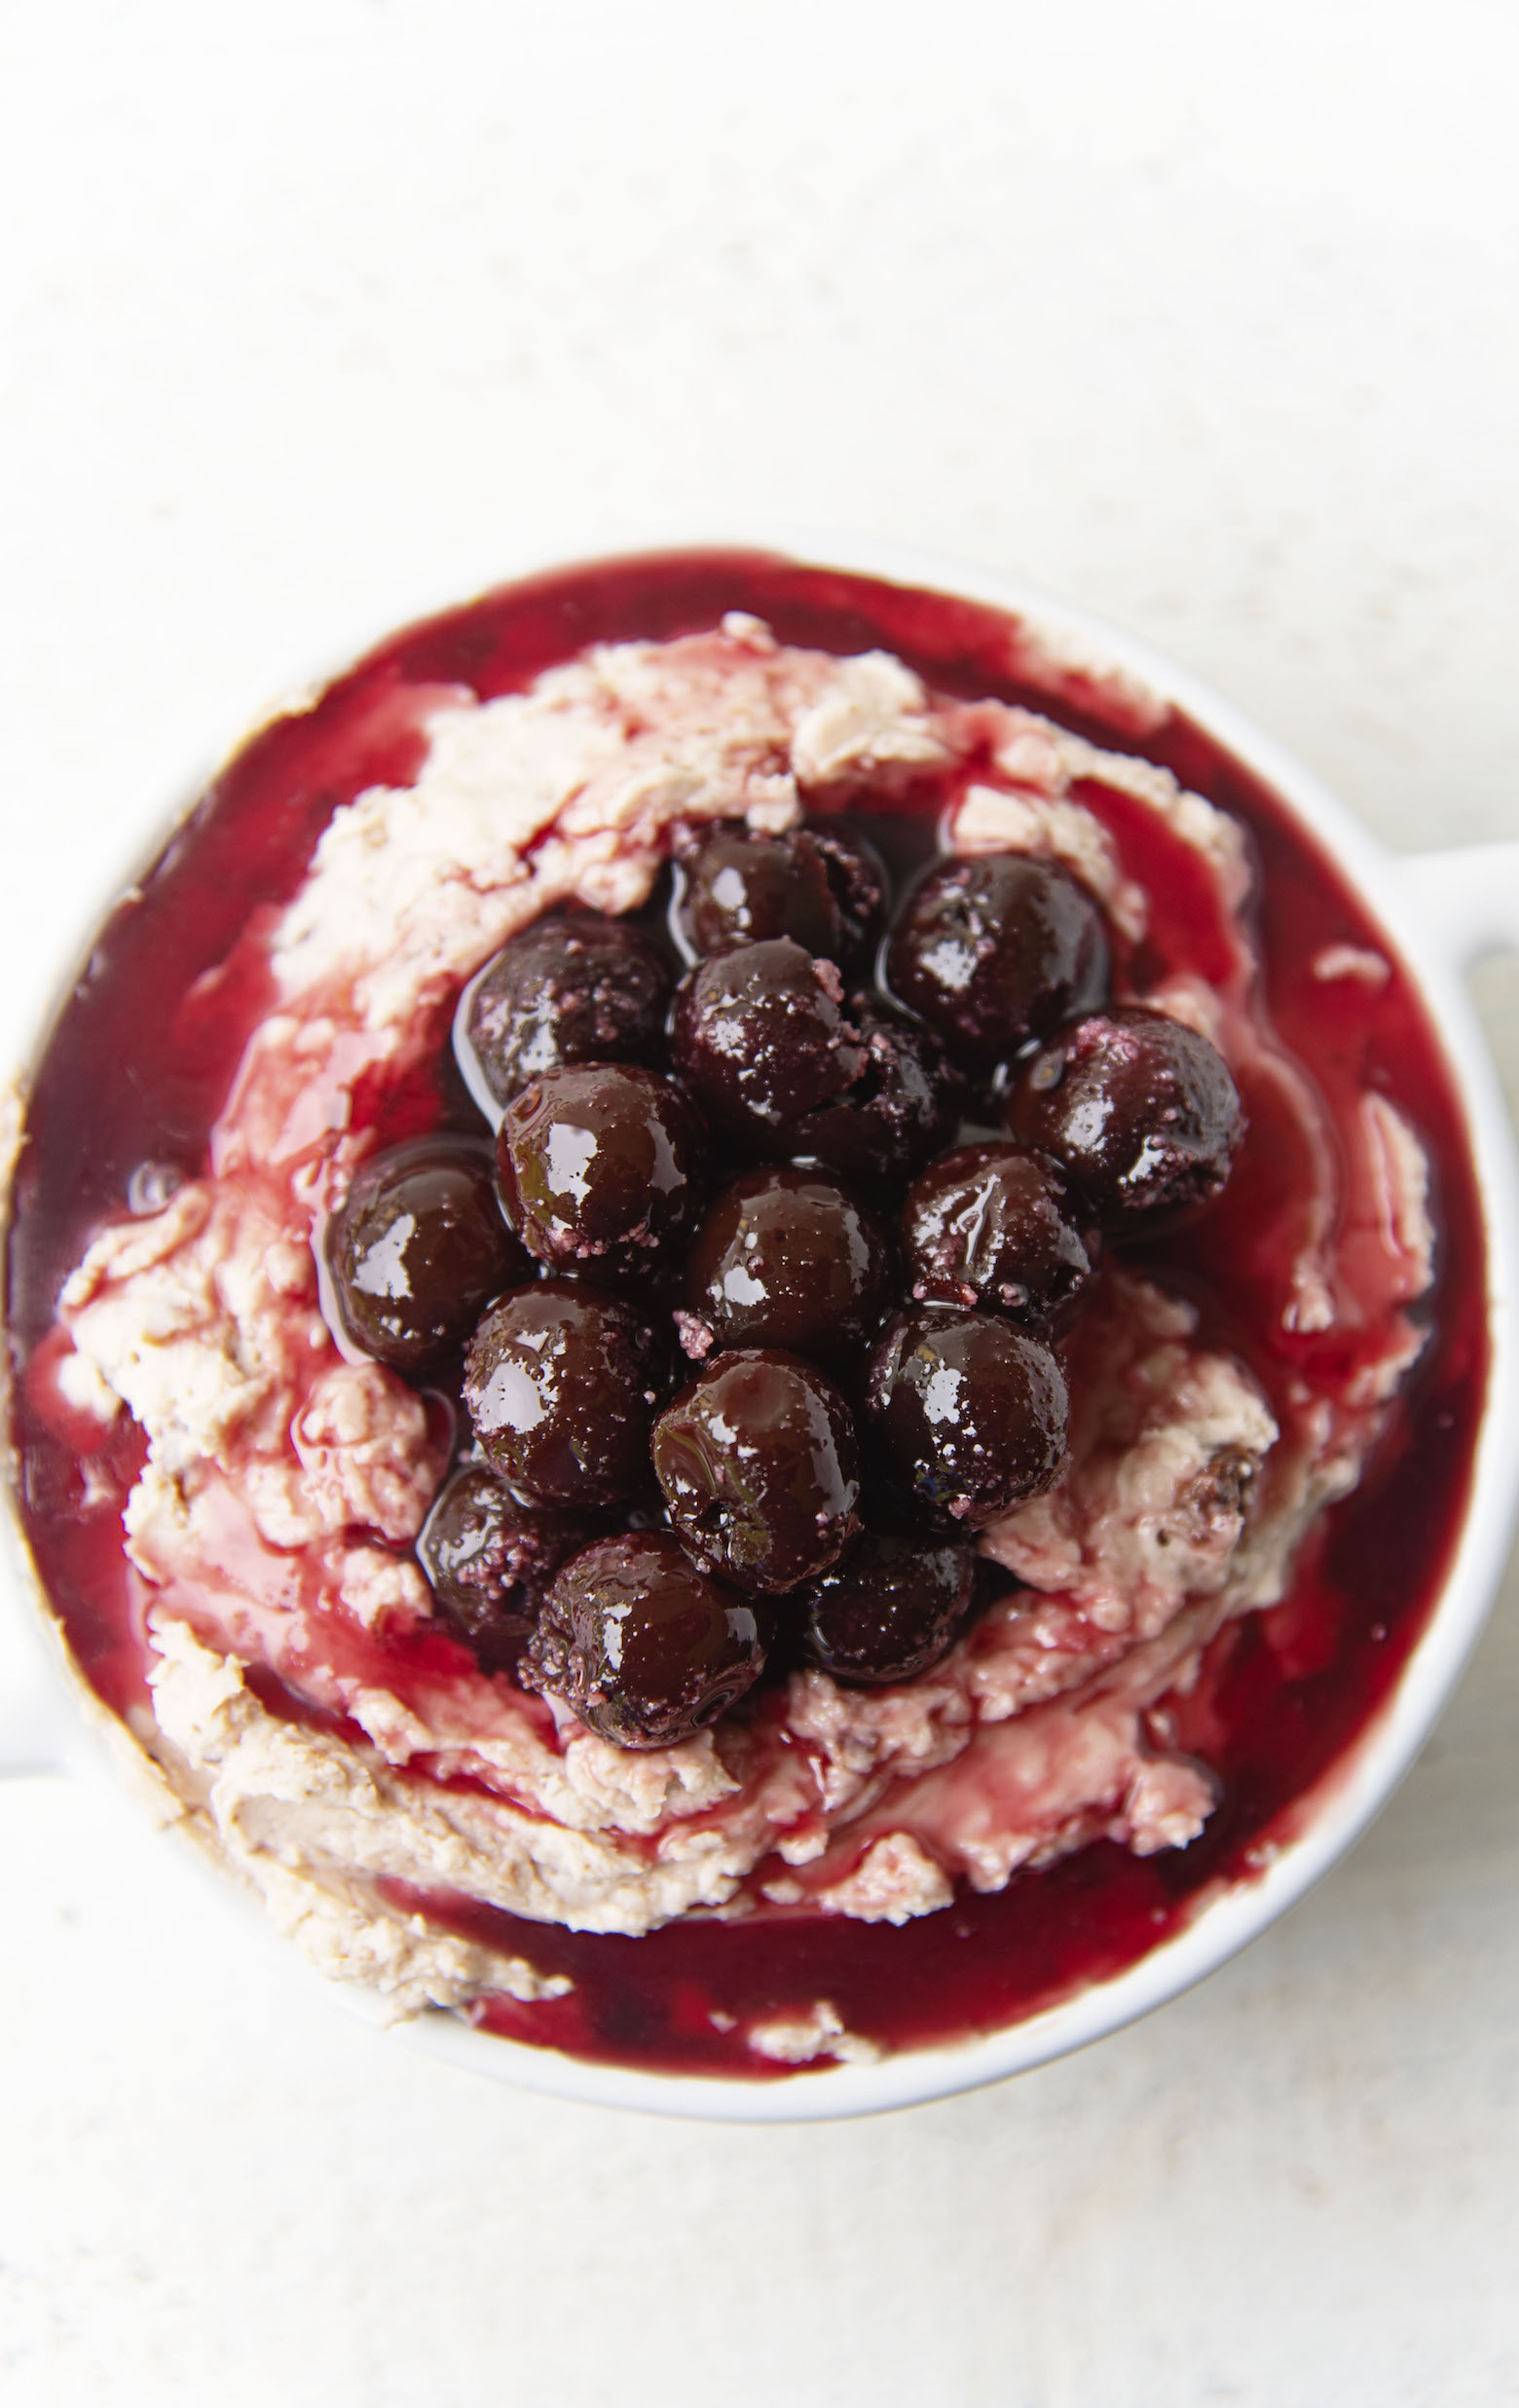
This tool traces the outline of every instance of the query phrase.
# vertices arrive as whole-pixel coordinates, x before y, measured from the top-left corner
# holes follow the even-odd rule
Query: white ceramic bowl
[[[1519,1500],[1519,1163],[1504,1104],[1462,976],[1483,952],[1519,945],[1519,839],[1408,858],[1390,855],[1295,760],[1200,682],[1104,622],[1012,579],[991,578],[903,548],[767,538],[758,546],[810,562],[954,594],[1011,611],[1057,644],[1135,676],[1256,773],[1338,863],[1420,985],[1463,1105],[1487,1228],[1492,1377],[1466,1513],[1439,1600],[1387,1704],[1295,1811],[1299,1833],[1258,1876],[1231,1887],[1129,1970],[988,2037],[766,2082],[666,2076],[607,2066],[495,2038],[438,2013],[399,2027],[409,2045],[486,2074],[551,2094],[685,2116],[754,2122],[819,2120],[907,2105],[978,2086],[1043,2063],[1120,2028],[1201,1981],[1274,1921],[1342,1856],[1391,1794],[1430,1731],[1469,1656],[1502,1574]],[[22,1610],[30,1670],[0,1698],[0,1772],[101,1773],[110,1754],[64,1673],[56,1635],[19,1555],[3,1605]],[[384,2019],[383,2002],[344,1989],[334,1994],[367,2021]],[[250,1906],[241,1911],[250,1944],[283,1948]],[[202,1860],[185,1846],[184,1861],[202,1872]],[[228,1883],[212,1885],[241,1907]]]

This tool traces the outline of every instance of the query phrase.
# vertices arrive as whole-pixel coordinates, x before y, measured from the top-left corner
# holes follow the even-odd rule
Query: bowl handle
[[[1519,947],[1519,840],[1510,839],[1429,853],[1393,857],[1393,870],[1406,888],[1412,908],[1456,966],[1465,968],[1494,951]]]

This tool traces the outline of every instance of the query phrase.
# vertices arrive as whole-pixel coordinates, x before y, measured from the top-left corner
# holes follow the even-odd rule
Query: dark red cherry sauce
[[[596,641],[665,638],[707,629],[731,609],[761,615],[782,642],[846,653],[879,646],[904,657],[940,693],[1028,704],[1098,743],[1161,763],[1242,823],[1256,850],[1258,935],[1270,1016],[1340,1125],[1367,1087],[1392,1098],[1430,1152],[1440,1250],[1428,1344],[1356,1493],[1319,1520],[1283,1605],[1225,1626],[1189,1696],[1170,1701],[1178,1746],[1201,1753],[1222,1779],[1219,1807],[1192,1846],[1141,1860],[1107,1842],[901,1928],[772,1911],[731,1923],[692,1917],[640,1940],[580,1935],[432,1895],[395,1901],[574,1980],[566,1997],[535,2005],[491,2000],[479,2020],[520,2041],[661,2072],[781,2077],[743,2044],[744,2026],[828,1999],[850,2030],[894,2049],[992,2032],[1128,1967],[1183,1925],[1219,1884],[1253,1877],[1270,1843],[1291,1835],[1299,1800],[1366,1728],[1393,1686],[1437,1599],[1464,1510],[1488,1363],[1483,1225],[1460,1112],[1438,1044],[1394,953],[1313,838],[1246,769],[1181,713],[1149,716],[1091,680],[1048,667],[996,609],[755,553],[705,552],[625,560],[550,574],[416,625],[381,645],[305,713],[276,722],[242,748],[100,932],[47,1042],[34,1083],[7,1248],[14,1447],[22,1522],[38,1568],[85,1677],[120,1715],[145,1703],[139,1585],[122,1554],[120,1511],[142,1462],[141,1436],[124,1415],[107,1442],[60,1418],[48,1373],[59,1286],[102,1220],[205,1167],[206,1142],[248,1033],[268,1001],[263,946],[333,809],[372,784],[405,784],[422,762],[422,718],[443,688],[499,696]],[[1204,1223],[1143,1259],[1204,1306],[1204,1327],[1243,1351],[1270,1393],[1314,1365],[1314,1342],[1265,1334],[1251,1302],[1277,1165],[1270,1112],[1256,1101],[1242,1176]],[[1150,828],[1144,841],[1153,916],[1142,970],[1159,979],[1173,958],[1196,967],[1200,871],[1193,854]],[[387,1144],[441,1125],[479,1126],[455,1084],[441,1021],[436,1076],[355,1097],[355,1118]],[[1315,955],[1338,945],[1372,948],[1392,964],[1386,981],[1315,978]],[[932,830],[897,817],[871,829],[894,869],[928,852]],[[1104,788],[1099,808],[1114,831],[1143,807]],[[256,1685],[271,1710],[310,1718],[267,1674]]]

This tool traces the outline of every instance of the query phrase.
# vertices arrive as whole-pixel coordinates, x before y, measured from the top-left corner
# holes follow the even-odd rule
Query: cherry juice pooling
[[[764,1903],[759,1868],[737,1918],[695,1912],[639,1938],[581,1933],[392,1883],[393,1904],[574,1982],[561,1998],[483,2001],[476,2019],[516,2039],[646,2069],[772,2078],[797,2070],[755,2054],[745,2028],[829,2001],[847,2030],[887,2049],[948,2042],[997,2029],[1122,1970],[1181,1926],[1220,1880],[1248,1878],[1268,1842],[1291,1834],[1297,1803],[1385,1702],[1437,1598],[1463,1511],[1487,1374],[1482,1226],[1459,1109],[1419,997],[1343,879],[1258,781],[1178,712],[1139,730],[1095,679],[1053,693],[1009,672],[1008,619],[992,609],[757,555],[703,553],[561,573],[467,606],[390,639],[331,686],[311,712],[275,722],[235,758],[135,893],[109,919],[50,1037],[35,1077],[8,1242],[14,1442],[22,1520],[39,1572],[83,1675],[119,1715],[145,1705],[147,1586],[122,1556],[121,1510],[143,1463],[140,1433],[123,1413],[102,1440],[58,1393],[55,1312],[62,1281],[146,1165],[163,1191],[199,1173],[251,1028],[272,1004],[267,940],[334,809],[376,785],[406,785],[425,757],[426,712],[464,685],[486,701],[594,643],[699,632],[736,609],[765,619],[779,640],[849,655],[877,646],[900,656],[938,693],[1025,704],[1080,734],[1166,767],[1246,828],[1258,866],[1254,915],[1271,1021],[1340,1129],[1369,1093],[1393,1102],[1429,1152],[1439,1247],[1427,1344],[1355,1492],[1318,1519],[1280,1605],[1223,1625],[1188,1693],[1161,1701],[1171,1744],[1204,1759],[1220,1783],[1218,1807],[1190,1847],[1140,1858],[1103,1839],[986,1895],[961,1885],[951,1905],[899,1928]],[[1202,1310],[1202,1335],[1242,1358],[1273,1403],[1303,1380],[1328,1393],[1354,1376],[1353,1345],[1263,1315],[1291,1244],[1292,1163],[1269,1089],[1244,1093],[1249,1124],[1229,1188],[1202,1220],[1128,1258]],[[1088,781],[1081,799],[1116,838],[1152,907],[1136,968],[1146,988],[1189,974],[1211,983],[1224,969],[1195,856],[1132,796]],[[452,1082],[449,997],[438,1002],[431,1072],[355,1088],[353,1113],[384,1148],[453,1127],[481,1135]],[[875,845],[900,892],[932,853],[941,796],[930,778],[890,811],[840,823]],[[424,1627],[391,1647],[344,1638],[400,1694],[455,1643]],[[1386,962],[1386,977],[1324,979],[1314,967],[1337,948]],[[298,1690],[261,1677],[260,1700],[294,1720],[323,1720]],[[820,871],[819,912],[839,905]]]

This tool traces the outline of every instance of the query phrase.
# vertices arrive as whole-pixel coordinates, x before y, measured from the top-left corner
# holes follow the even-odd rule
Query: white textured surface
[[[1519,22],[1494,0],[1241,6],[812,5],[728,13],[675,0],[515,13],[480,0],[270,0],[254,15],[94,1],[0,27],[0,411],[3,1026],[21,1021],[97,888],[205,754],[278,686],[397,618],[529,560],[686,529],[789,519],[913,539],[1038,577],[1131,625],[1233,691],[1394,842],[1457,842],[1519,832],[1519,484],[1512,475],[1519,353],[1508,301],[1519,202],[1511,121]],[[270,1968],[95,1795],[38,1782],[0,1792],[0,2388],[9,2405],[398,2402],[483,2390],[583,2408],[718,2388],[725,2400],[1060,2408],[1473,2406],[1519,2394],[1519,1591],[1514,1580],[1439,1737],[1375,1834],[1321,1891],[1208,1988],[1081,2058],[994,2093],[860,2127],[768,2131],[667,2128],[486,2089],[346,2022],[294,1974]],[[1519,964],[1481,974],[1484,1015],[1519,1096]]]

